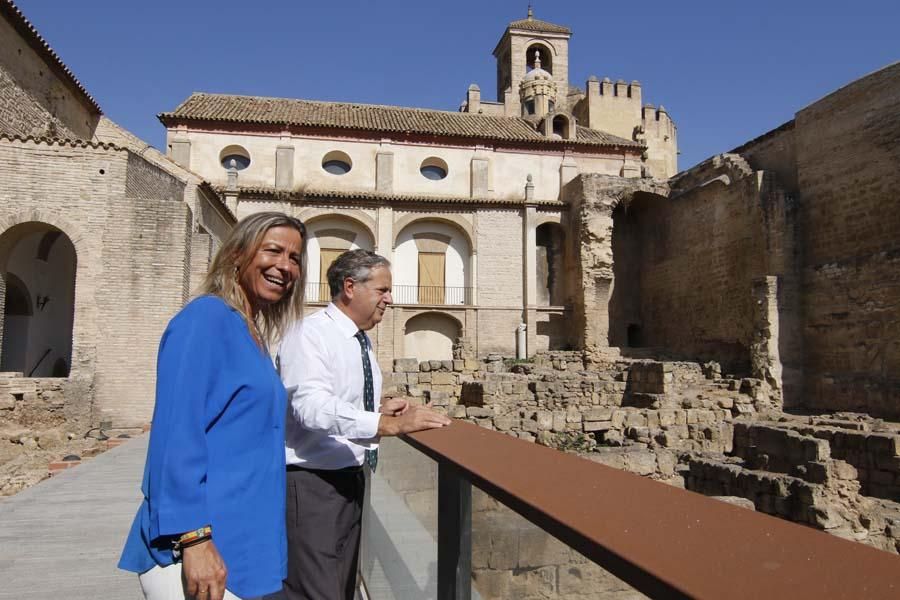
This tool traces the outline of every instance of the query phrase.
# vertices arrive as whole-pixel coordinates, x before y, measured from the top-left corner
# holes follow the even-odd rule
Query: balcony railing
[[[468,599],[479,595],[472,587],[473,539],[483,541],[489,522],[479,516],[473,536],[472,485],[650,598],[748,599],[767,598],[900,598],[900,557],[895,555],[551,449],[457,420],[450,427],[404,436],[419,466],[398,465],[393,475],[380,469],[373,477],[369,543],[369,564],[392,566],[369,571],[375,587],[369,598],[408,598]],[[506,532],[486,548],[476,547],[477,562],[524,571],[514,555],[526,544],[517,542]],[[423,472],[422,461],[429,463],[425,479],[436,479],[437,498],[427,498],[410,483],[414,471]],[[410,519],[399,519],[396,504],[405,502],[412,508],[429,506],[430,516],[410,526]],[[482,597],[511,597],[511,586],[498,591],[496,579],[486,578]],[[593,589],[577,589],[570,575],[584,572],[584,564],[565,571],[569,593],[589,596]],[[424,539],[436,540],[436,560],[423,555]],[[476,502],[475,514],[484,509],[484,502]],[[590,587],[590,578],[584,577],[583,588]],[[554,554],[544,548],[542,556]]]
[[[474,302],[473,287],[457,286],[430,286],[408,285],[393,285],[392,292],[394,303],[401,304],[456,305],[468,305]],[[331,297],[328,284],[324,282],[308,282],[306,290],[306,302],[329,302]]]

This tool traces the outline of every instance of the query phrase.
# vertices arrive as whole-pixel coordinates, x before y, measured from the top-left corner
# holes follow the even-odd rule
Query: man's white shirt
[[[281,377],[288,393],[288,412],[286,422],[286,464],[315,469],[338,469],[363,464],[365,450],[377,448],[377,434],[382,376],[367,335],[366,344],[373,375],[375,412],[364,411],[364,374],[359,340],[354,336],[359,329],[350,318],[331,303],[326,308],[303,319],[284,336],[278,352],[278,361]]]

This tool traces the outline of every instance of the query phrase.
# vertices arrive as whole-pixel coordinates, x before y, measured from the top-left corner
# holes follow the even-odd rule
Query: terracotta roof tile
[[[563,144],[566,140],[545,138],[525,119],[415,108],[250,96],[198,93],[194,93],[173,111],[160,114],[159,118],[166,125],[186,121],[198,121],[312,127],[324,127],[397,133],[409,133],[506,141]],[[638,143],[603,132],[579,127],[576,144],[598,146],[641,147]]]
[[[557,33],[572,34],[569,28],[533,18],[528,18],[511,22],[508,27],[510,29],[518,29],[541,32]]]
[[[79,93],[88,105],[98,113],[103,114],[99,105],[93,98],[47,42],[27,19],[18,7],[10,0],[0,0],[0,12],[29,44],[58,74],[63,79]]]

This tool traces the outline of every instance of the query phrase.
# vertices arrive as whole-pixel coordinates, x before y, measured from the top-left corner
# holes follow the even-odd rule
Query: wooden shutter
[[[419,282],[418,301],[425,304],[444,304],[445,300],[445,253],[433,253],[421,252],[418,254],[419,260],[419,273],[418,278]]]
[[[331,296],[326,274],[328,269],[337,258],[339,256],[345,252],[345,250],[337,249],[320,249],[320,272],[319,301],[330,301]]]

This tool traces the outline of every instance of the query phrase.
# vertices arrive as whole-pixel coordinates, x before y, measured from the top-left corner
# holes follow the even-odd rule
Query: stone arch
[[[68,376],[75,345],[74,327],[79,256],[76,246],[66,232],[49,223],[29,220],[9,227],[0,234],[0,271],[4,284],[0,291],[0,304],[3,316],[3,338],[0,353],[0,369],[7,371],[21,371],[27,376]],[[7,283],[26,291],[27,302],[34,303],[27,314],[14,314],[7,305]]]
[[[459,227],[457,222],[442,218],[434,218],[429,215],[409,215],[417,218],[400,220],[406,225],[398,229],[394,239],[393,266],[395,293],[395,303],[406,304],[458,305],[472,304],[471,288],[474,277],[474,254],[468,233]]]
[[[435,311],[426,311],[409,316],[404,322],[403,326],[404,336],[404,356],[422,361],[427,360],[449,360],[453,358],[453,348],[458,339],[462,337],[464,332],[463,324],[454,316],[445,312]]]
[[[307,270],[307,300],[311,302],[327,302],[331,297],[326,275],[328,268],[337,257],[345,251],[356,248],[375,250],[377,242],[372,229],[356,215],[349,215],[343,212],[320,211],[319,214],[304,220],[309,232]]]
[[[349,220],[354,221],[368,232],[377,247],[378,239],[376,234],[377,228],[375,220],[360,209],[348,209],[338,210],[323,208],[306,208],[293,215],[308,225],[324,218],[345,218]]]
[[[392,240],[392,248],[396,249],[397,240],[401,232],[408,226],[417,221],[429,221],[442,222],[451,226],[460,231],[464,236],[468,244],[470,252],[474,255],[477,251],[475,240],[474,229],[470,221],[467,220],[459,215],[435,213],[431,214],[427,213],[406,214],[394,222]]]

